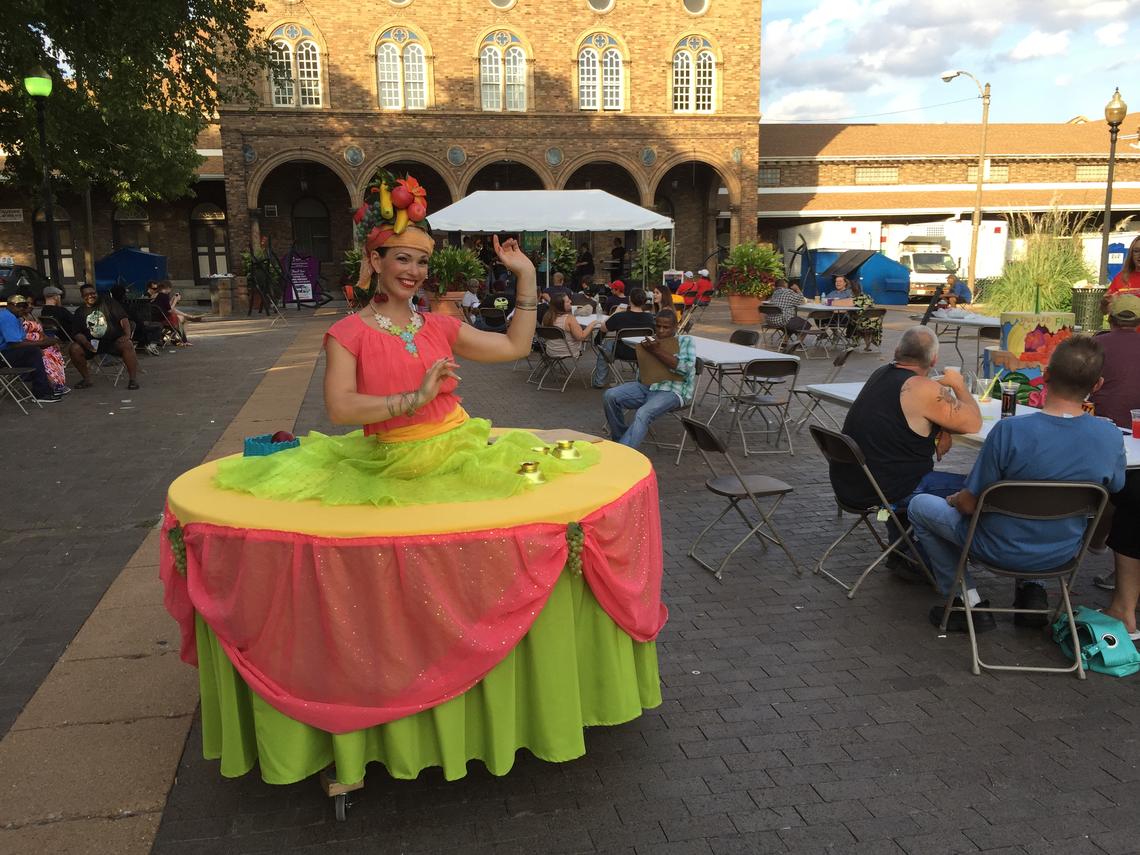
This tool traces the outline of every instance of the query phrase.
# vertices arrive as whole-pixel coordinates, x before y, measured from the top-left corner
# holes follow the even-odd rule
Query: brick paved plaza
[[[216,762],[202,760],[190,668],[178,662],[176,624],[159,610],[154,561],[146,559],[170,479],[233,440],[225,433],[259,421],[257,390],[296,339],[311,357],[335,312],[291,314],[287,328],[245,319],[201,325],[195,347],[144,360],[141,391],[113,390],[106,379],[29,418],[0,406],[5,465],[0,564],[0,852],[147,852],[161,853],[327,852],[926,853],[1127,853],[1140,851],[1140,814],[1136,811],[1140,709],[1135,679],[1038,675],[971,676],[966,638],[940,637],[925,617],[935,595],[882,572],[870,578],[853,601],[820,576],[796,576],[783,554],[751,544],[740,551],[720,583],[686,557],[688,545],[722,506],[702,488],[706,470],[694,451],[674,467],[671,452],[650,450],[660,480],[665,548],[664,598],[672,615],[658,642],[665,703],[627,725],[590,730],[585,758],[555,766],[521,752],[511,774],[497,779],[472,762],[467,779],[449,783],[431,769],[414,782],[394,781],[376,764],[341,824],[314,779],[281,788],[262,783],[255,772],[235,781],[221,778]],[[466,365],[461,390],[472,414],[492,414],[498,424],[601,432],[600,393],[572,385],[565,394],[538,392],[508,366]],[[796,437],[796,454],[748,458],[745,472],[775,475],[796,487],[775,520],[806,568],[839,530],[825,468],[806,431]],[[981,641],[1001,662],[1062,661],[1059,650],[1038,632],[1003,623]],[[331,430],[321,404],[322,361],[318,359],[297,412],[296,430]],[[1078,585],[1077,601],[1100,607],[1108,598],[1087,581],[1109,566],[1106,556],[1092,556]],[[873,543],[864,537],[834,564],[850,573],[869,563]],[[727,339],[727,310],[716,303],[696,333]],[[861,380],[880,364],[880,356],[856,353],[842,379]],[[806,361],[799,383],[821,380],[831,366],[823,359]],[[942,466],[966,472],[975,452],[956,447]],[[983,579],[983,594],[1003,604],[1011,597],[1006,585]],[[888,316],[887,354],[906,324],[905,313]],[[266,429],[291,428],[275,408],[260,418]],[[130,678],[145,687],[137,695],[118,686]],[[739,523],[725,522],[725,532],[739,537]]]

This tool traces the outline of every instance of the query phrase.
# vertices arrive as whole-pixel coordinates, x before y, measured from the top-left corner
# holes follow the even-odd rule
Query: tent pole
[[[671,235],[670,240],[670,268],[674,270],[676,269],[675,254],[675,224],[670,230]]]
[[[550,239],[550,233],[548,229],[545,233],[546,237],[545,243],[546,265],[546,290],[549,290],[550,284],[550,249],[549,245]]]

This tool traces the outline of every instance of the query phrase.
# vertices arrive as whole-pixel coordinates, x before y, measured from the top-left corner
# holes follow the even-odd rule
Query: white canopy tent
[[[429,216],[430,225],[434,231],[486,232],[548,232],[581,231],[674,230],[674,220],[600,190],[535,191],[478,191]],[[549,281],[549,262],[546,275]]]

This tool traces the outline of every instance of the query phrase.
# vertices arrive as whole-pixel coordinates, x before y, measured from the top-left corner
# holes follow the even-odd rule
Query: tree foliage
[[[6,154],[5,177],[27,187],[38,186],[41,166],[34,100],[24,91],[23,78],[32,67],[41,66],[53,77],[53,91],[46,104],[48,162],[61,183],[77,188],[103,188],[119,203],[186,196],[201,160],[194,149],[197,137],[224,102],[253,101],[258,71],[265,66],[268,54],[267,41],[249,27],[250,14],[263,9],[256,0],[7,0],[0,22],[0,146]]]

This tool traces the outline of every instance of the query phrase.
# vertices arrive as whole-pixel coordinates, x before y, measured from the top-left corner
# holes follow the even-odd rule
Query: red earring
[[[373,302],[378,303],[384,303],[388,301],[388,296],[385,292],[377,291],[373,297]]]

